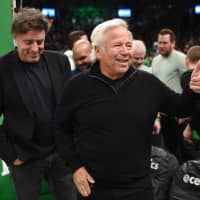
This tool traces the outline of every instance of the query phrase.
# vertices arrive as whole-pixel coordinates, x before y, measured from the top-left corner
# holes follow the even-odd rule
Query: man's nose
[[[39,46],[35,41],[32,45],[32,50],[34,51],[38,51],[39,47]]]

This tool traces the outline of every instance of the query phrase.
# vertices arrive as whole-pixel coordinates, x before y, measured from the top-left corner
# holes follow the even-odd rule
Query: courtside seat
[[[169,190],[171,183],[173,177],[176,171],[179,166],[178,162],[175,156],[163,149],[158,147],[152,146],[151,157],[151,171],[152,183],[154,194],[154,200],[168,200],[169,198]]]
[[[170,200],[200,200],[200,160],[189,160],[181,165],[179,169],[177,171],[173,179],[173,180],[170,191]]]

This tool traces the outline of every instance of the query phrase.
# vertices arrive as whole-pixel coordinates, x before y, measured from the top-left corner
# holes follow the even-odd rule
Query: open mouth
[[[116,61],[122,64],[126,64],[129,63],[129,59],[119,59]]]

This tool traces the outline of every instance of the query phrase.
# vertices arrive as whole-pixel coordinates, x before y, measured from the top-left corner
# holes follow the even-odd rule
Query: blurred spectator
[[[159,31],[158,36],[158,42],[157,46],[158,50],[158,55],[153,59],[152,64],[152,73],[168,86],[171,89],[181,94],[182,89],[180,83],[180,78],[183,72],[186,71],[185,58],[185,54],[179,51],[175,50],[176,38],[175,33],[170,29],[166,28]],[[179,160],[181,159],[180,146],[180,128],[179,123],[177,118],[169,116],[161,112],[161,119],[162,131],[166,147],[170,152],[175,154]]]
[[[183,132],[183,135],[186,142],[182,144],[184,144],[183,149],[184,159],[183,161],[200,158],[200,140],[199,142],[200,136],[200,101],[196,101],[194,111],[193,109],[192,116]],[[200,46],[195,45],[197,46],[192,46],[188,51],[186,58],[186,63],[188,71],[183,74],[181,78],[181,83],[183,88],[184,88],[189,84],[190,78],[192,71],[196,66],[198,61],[200,61]]]
[[[132,63],[134,68],[140,69],[151,73],[151,68],[144,65],[144,61],[146,53],[146,47],[143,41],[139,40],[133,40],[132,47]]]
[[[64,53],[68,58],[70,63],[71,69],[72,71],[76,69],[76,68],[73,58],[73,54],[72,50],[74,43],[78,40],[83,39],[88,40],[87,34],[82,30],[75,30],[77,31],[73,31],[69,33],[68,38],[68,51],[67,49]]]
[[[91,44],[88,40],[82,39],[75,42],[72,49],[73,57],[76,67],[76,69],[71,72],[74,74],[76,74],[87,69],[93,64],[94,60],[94,54],[93,49]]]

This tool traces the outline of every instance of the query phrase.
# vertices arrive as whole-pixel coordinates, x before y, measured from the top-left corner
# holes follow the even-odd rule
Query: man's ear
[[[101,56],[100,54],[101,48],[96,46],[95,45],[94,49],[96,56],[97,60],[98,58],[98,61]]]

